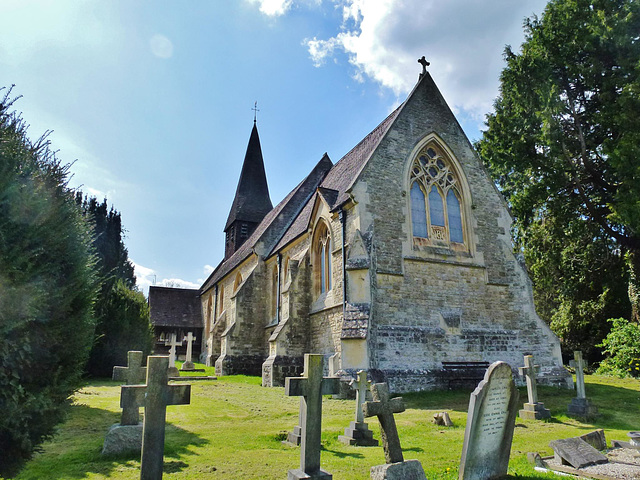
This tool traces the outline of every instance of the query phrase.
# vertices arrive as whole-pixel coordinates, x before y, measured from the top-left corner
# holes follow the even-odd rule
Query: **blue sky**
[[[213,0],[168,1],[90,0],[2,0],[0,7],[0,87],[15,84],[13,95],[23,95],[15,105],[30,126],[29,135],[34,139],[51,129],[50,142],[64,163],[73,162],[71,185],[107,201],[120,211],[127,234],[125,242],[135,266],[139,286],[146,290],[151,283],[197,288],[224,256],[223,229],[232,201],[253,122],[253,104],[258,101],[258,125],[272,201],[275,206],[327,152],[334,164],[406,97],[422,69],[416,60],[424,54],[431,63],[429,70],[469,137],[476,140],[498,90],[504,45],[519,46],[523,39],[522,22],[525,17],[541,13],[546,2],[538,0]]]

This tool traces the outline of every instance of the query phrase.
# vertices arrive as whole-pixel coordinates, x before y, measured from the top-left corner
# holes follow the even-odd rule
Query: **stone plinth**
[[[520,418],[534,420],[538,420],[547,418],[551,417],[549,409],[545,408],[543,402],[539,402],[535,403],[524,403],[524,408],[519,411]]]
[[[403,462],[380,465],[371,467],[371,480],[425,480],[426,478],[424,471],[421,464],[418,460],[408,460]]]
[[[598,410],[596,406],[591,403],[589,399],[585,398],[574,397],[571,402],[568,406],[568,414],[570,415],[582,417],[592,417],[597,416]]]
[[[115,424],[111,426],[106,436],[101,454],[104,455],[114,455],[126,453],[136,453],[140,455],[142,444],[143,423],[135,425],[127,425]]]
[[[344,435],[340,435],[337,439],[345,445],[366,446],[378,446],[379,442],[373,438],[373,432],[368,429],[367,423],[363,422],[359,422],[351,421],[349,427],[345,429]]]

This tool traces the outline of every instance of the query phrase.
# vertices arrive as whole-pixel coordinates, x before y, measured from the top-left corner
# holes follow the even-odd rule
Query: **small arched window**
[[[224,310],[224,285],[220,284],[219,286],[218,295],[218,302],[217,311],[218,309],[217,315],[219,316]]]
[[[286,285],[286,283],[288,283],[290,279],[290,272],[289,268],[290,264],[290,258],[287,256],[284,261],[283,264],[282,282]]]
[[[313,245],[314,259],[314,268],[315,290],[318,295],[323,294],[332,289],[331,258],[331,238],[329,230],[325,223],[321,222],[318,226],[315,233]]]
[[[434,143],[430,143],[421,150],[411,166],[410,185],[411,219],[414,242],[420,245],[445,245],[465,244],[461,201],[460,182],[450,160],[440,148]]]
[[[273,268],[272,272],[271,291],[271,301],[270,316],[269,320],[273,320],[276,317],[278,300],[277,298],[278,294],[278,268],[276,263]]]

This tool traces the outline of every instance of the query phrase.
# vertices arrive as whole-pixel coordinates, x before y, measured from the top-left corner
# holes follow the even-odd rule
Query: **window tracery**
[[[458,177],[449,159],[437,145],[430,143],[423,148],[412,163],[410,177],[410,195],[413,243],[432,245],[440,245],[465,244],[463,227],[461,185]]]

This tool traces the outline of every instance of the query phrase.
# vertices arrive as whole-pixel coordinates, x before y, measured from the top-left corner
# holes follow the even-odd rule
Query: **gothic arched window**
[[[235,278],[233,289],[233,293],[235,294],[238,290],[238,289],[241,284],[243,280],[242,275],[239,273],[238,272]]]
[[[432,142],[423,148],[417,156],[411,167],[410,180],[410,193],[412,234],[415,242],[433,245],[465,244],[463,225],[461,187],[459,179],[449,159],[440,148]]]
[[[316,295],[320,295],[332,289],[331,260],[331,238],[329,230],[325,223],[321,222],[318,226],[315,232],[313,246],[314,258],[313,263]]]

